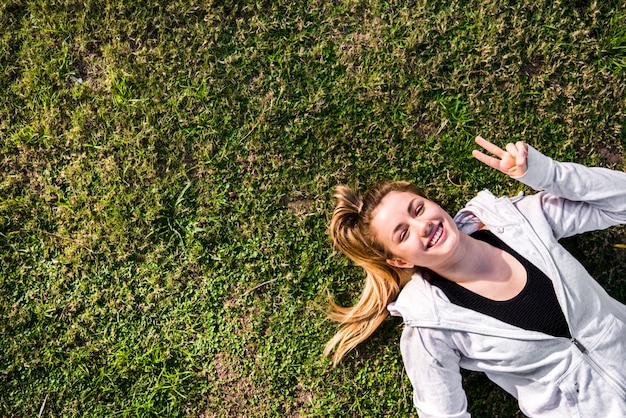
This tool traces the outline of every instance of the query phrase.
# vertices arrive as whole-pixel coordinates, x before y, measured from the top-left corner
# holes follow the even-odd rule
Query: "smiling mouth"
[[[427,249],[432,247],[438,243],[443,234],[443,225],[440,223],[435,230],[429,241],[427,245]]]

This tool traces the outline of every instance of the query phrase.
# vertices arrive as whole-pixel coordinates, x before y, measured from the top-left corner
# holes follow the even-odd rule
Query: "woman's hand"
[[[505,150],[479,136],[475,138],[476,143],[496,157],[491,157],[478,150],[474,150],[472,154],[475,158],[489,166],[498,170],[512,177],[518,177],[523,175],[527,170],[527,166],[528,146],[524,143],[520,141],[515,144],[508,143]]]

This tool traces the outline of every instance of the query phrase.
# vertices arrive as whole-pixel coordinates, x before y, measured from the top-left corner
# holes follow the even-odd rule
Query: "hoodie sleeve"
[[[467,398],[462,386],[462,380],[459,363],[460,359],[459,353],[441,339],[434,338],[429,333],[433,330],[405,326],[401,340],[401,350],[406,371],[414,389],[413,396],[414,402],[420,418],[469,418],[471,414],[467,413]]]
[[[602,229],[615,225],[626,223],[626,173],[597,167],[588,167],[575,163],[557,162],[546,156],[529,146],[528,163],[528,168],[525,174],[515,179],[542,193],[535,195],[541,200],[542,208],[550,223],[557,239],[589,231]]]

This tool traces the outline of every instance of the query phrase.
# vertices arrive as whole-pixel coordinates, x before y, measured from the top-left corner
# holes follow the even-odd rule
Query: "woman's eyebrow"
[[[418,198],[413,198],[415,199],[412,199],[408,206],[407,213],[410,215],[414,213],[414,205],[417,199]]]
[[[414,214],[414,209],[415,203],[418,199],[419,198],[414,198],[414,199],[410,201],[408,206],[407,208],[407,212],[410,216],[413,212]],[[392,232],[391,236],[393,240],[393,238],[398,231],[399,230],[406,224],[402,223],[401,223],[396,226]]]
[[[396,234],[404,225],[404,223],[401,223],[397,225],[392,232],[391,236],[392,240],[396,235]]]

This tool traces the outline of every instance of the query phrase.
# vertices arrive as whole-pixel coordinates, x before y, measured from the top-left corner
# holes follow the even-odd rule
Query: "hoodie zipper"
[[[575,338],[571,337],[570,340],[576,347],[581,353],[587,355],[588,352],[586,348],[582,343]]]
[[[582,343],[575,338],[571,337],[570,340],[576,347],[585,357],[594,369],[598,372],[611,383],[622,392],[623,395],[626,395],[626,385],[625,385],[611,374],[610,372],[603,367],[601,363],[597,362],[591,354]]]

